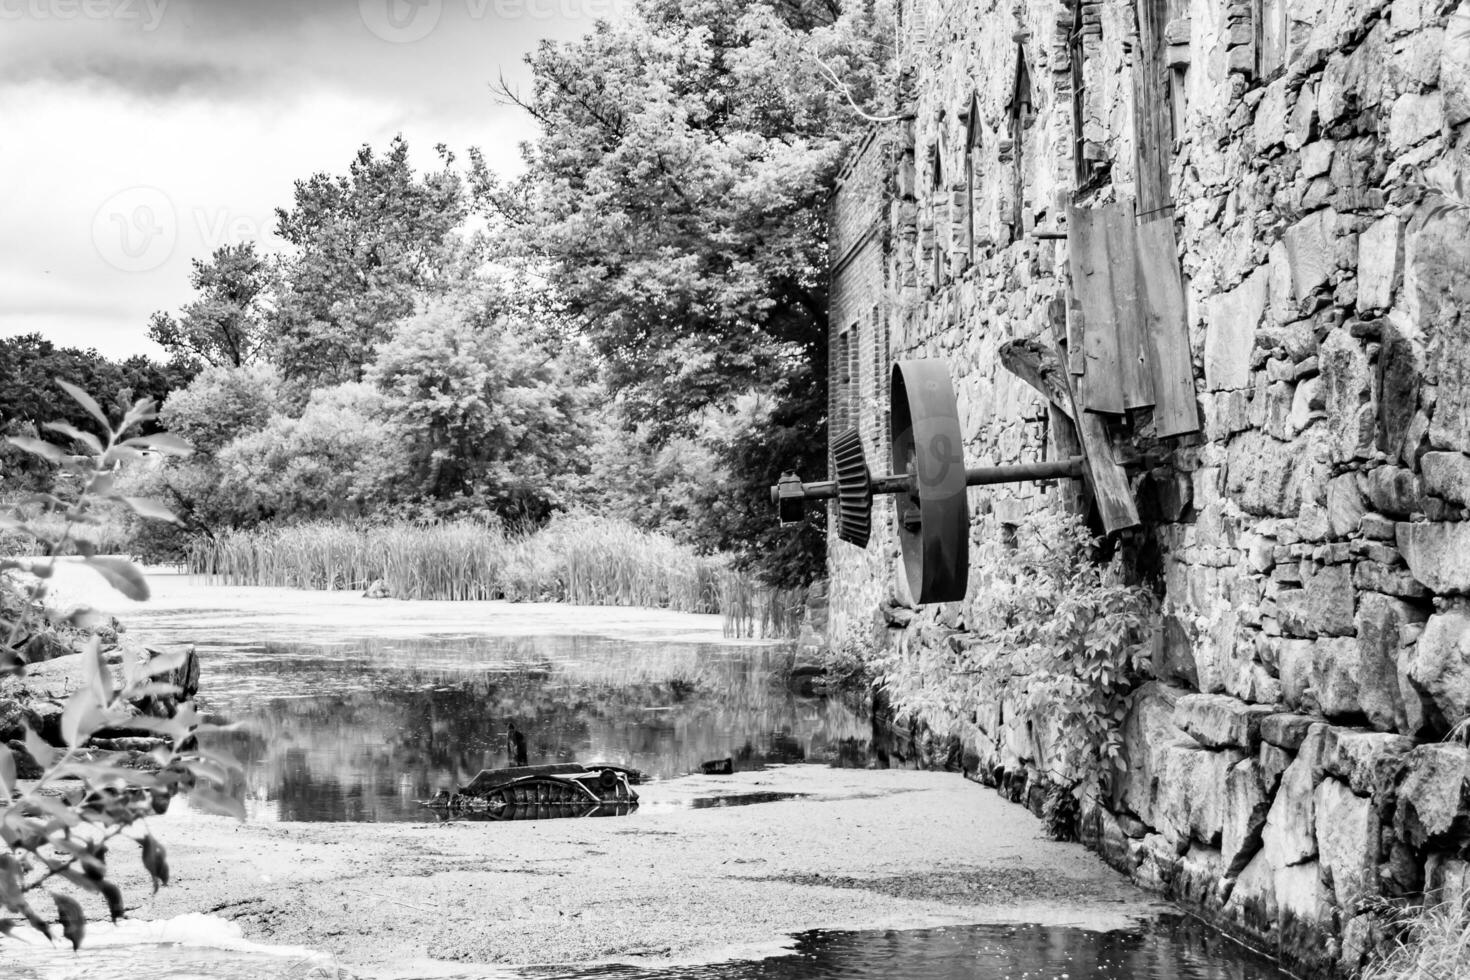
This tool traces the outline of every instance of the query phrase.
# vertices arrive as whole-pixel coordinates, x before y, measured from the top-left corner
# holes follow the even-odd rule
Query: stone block
[[[1359,527],[1360,532],[1366,537],[1375,540],[1390,541],[1396,539],[1396,522],[1382,515],[1370,513],[1364,515]]]
[[[1416,342],[1403,334],[1397,327],[1385,322],[1381,334],[1381,347],[1378,357],[1377,387],[1378,395],[1378,448],[1392,458],[1397,457],[1412,466],[1415,461],[1419,445],[1428,429],[1427,419],[1417,410],[1424,371],[1422,352]]]
[[[1260,731],[1263,742],[1293,753],[1297,752],[1305,740],[1312,726],[1322,722],[1321,717],[1282,712],[1264,717],[1261,722]]]
[[[1453,726],[1470,716],[1470,606],[1460,604],[1448,608],[1429,617],[1422,634],[1404,659],[1404,671],[1411,687],[1421,695],[1441,728]]]
[[[1461,745],[1443,744],[1428,744],[1415,747],[1406,755],[1404,777],[1398,789],[1398,804],[1395,810],[1395,827],[1400,837],[1414,847],[1421,848],[1448,837],[1463,838],[1470,816],[1470,751]]]
[[[1352,717],[1361,713],[1357,667],[1358,654],[1356,640],[1349,637],[1324,638],[1315,641],[1313,648],[1313,670],[1311,692],[1320,711],[1330,719]]]
[[[1404,731],[1408,720],[1401,689],[1399,661],[1402,628],[1408,624],[1422,623],[1427,616],[1422,610],[1401,600],[1378,593],[1360,594],[1356,619],[1358,658],[1357,673],[1360,705],[1371,725],[1381,731]]]
[[[1207,390],[1222,391],[1246,388],[1250,382],[1250,357],[1254,347],[1254,338],[1265,311],[1267,295],[1267,274],[1264,268],[1253,273],[1234,289],[1213,297],[1209,301],[1204,352],[1204,365]]]
[[[1415,579],[1433,592],[1442,594],[1470,592],[1470,522],[1441,523],[1399,523],[1396,530],[1396,543]]]
[[[1273,709],[1267,706],[1248,704],[1236,698],[1219,694],[1194,694],[1181,697],[1175,707],[1174,724],[1207,749],[1233,748],[1254,751],[1259,742],[1261,719],[1272,713]]]
[[[1423,510],[1423,488],[1419,477],[1406,467],[1383,466],[1374,469],[1368,475],[1366,491],[1368,499],[1377,510],[1392,516],[1407,517]]]
[[[1390,800],[1408,754],[1415,744],[1413,739],[1402,735],[1343,728],[1330,728],[1327,734],[1323,754],[1324,769],[1331,775],[1347,784],[1355,794],[1371,799],[1381,807]]]
[[[1354,595],[1351,570],[1345,565],[1331,565],[1314,568],[1309,565],[1303,565],[1303,589],[1283,591],[1276,597],[1283,627],[1289,635],[1309,638],[1321,636],[1349,636],[1353,633]]]
[[[1358,488],[1356,475],[1349,473],[1334,478],[1328,485],[1326,495],[1326,504],[1330,533],[1337,538],[1345,538],[1358,532],[1366,510],[1362,494]]]
[[[1115,810],[1130,812],[1152,827],[1163,828],[1163,815],[1159,794],[1164,777],[1164,753],[1169,746],[1182,743],[1186,737],[1173,723],[1175,706],[1183,691],[1157,682],[1149,682],[1136,692],[1124,723],[1123,736],[1127,767],[1115,784]]]
[[[1234,879],[1243,871],[1247,864],[1261,848],[1261,838],[1271,800],[1266,791],[1263,773],[1255,759],[1246,759],[1229,769],[1226,775],[1226,810],[1220,848],[1225,867],[1225,877]]]
[[[1337,214],[1333,209],[1324,209],[1306,216],[1285,230],[1282,238],[1291,279],[1295,302],[1299,303],[1326,283],[1336,267],[1334,244]]]
[[[1377,896],[1377,861],[1380,829],[1378,813],[1369,800],[1358,796],[1336,779],[1326,779],[1315,790],[1315,829],[1321,869],[1339,907],[1349,913],[1356,912],[1364,901]]]
[[[1439,85],[1443,100],[1444,122],[1450,126],[1457,126],[1470,119],[1470,0],[1462,0],[1448,21],[1442,43],[1439,70]]]
[[[1323,775],[1321,764],[1328,725],[1316,724],[1311,727],[1299,750],[1296,758],[1286,770],[1271,806],[1263,832],[1263,850],[1273,867],[1282,868],[1303,863],[1317,856],[1315,790]]]
[[[1299,510],[1302,488],[1316,462],[1314,448],[1300,439],[1291,443],[1283,443],[1262,432],[1249,431],[1231,440],[1228,450],[1226,473],[1226,491],[1246,513],[1261,516],[1295,516]]]
[[[1420,459],[1424,489],[1429,493],[1457,506],[1470,506],[1470,455],[1457,452],[1427,452]]]
[[[1320,347],[1319,358],[1329,438],[1330,459],[1338,462],[1367,457],[1373,447],[1376,418],[1376,410],[1373,399],[1373,372],[1364,346],[1345,328],[1340,327],[1331,331]]]
[[[1402,274],[1402,230],[1398,217],[1389,215],[1376,222],[1362,233],[1359,240],[1357,308],[1360,312],[1373,309],[1386,310],[1391,306],[1395,289]]]
[[[1277,930],[1278,908],[1275,889],[1276,872],[1263,853],[1257,853],[1238,876],[1225,907],[1225,912],[1231,921],[1248,932],[1264,936],[1273,935]]]
[[[1258,756],[1258,761],[1263,786],[1268,796],[1274,797],[1282,775],[1291,763],[1293,756],[1287,750],[1263,741]]]
[[[1366,560],[1355,563],[1353,577],[1355,587],[1361,591],[1376,592],[1407,599],[1419,599],[1427,596],[1428,592],[1422,584],[1416,580],[1406,568],[1399,568],[1374,560]]]
[[[1424,93],[1407,93],[1400,95],[1393,105],[1389,122],[1389,148],[1397,153],[1401,153],[1440,134],[1445,116],[1445,107],[1442,95],[1438,90]]]

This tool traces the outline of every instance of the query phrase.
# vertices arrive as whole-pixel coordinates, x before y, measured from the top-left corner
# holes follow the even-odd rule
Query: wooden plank
[[[1136,228],[1138,276],[1145,322],[1144,332],[1150,351],[1156,400],[1154,419],[1157,436],[1163,437],[1177,436],[1199,431],[1194,369],[1189,339],[1183,287],[1172,217],[1164,217],[1143,223]]]
[[[1149,408],[1155,404],[1154,379],[1148,342],[1145,337],[1144,315],[1139,293],[1137,250],[1132,200],[1121,199],[1104,208],[1105,238],[1111,273],[1112,307],[1117,338],[1117,351],[1125,409]]]
[[[1170,95],[1172,81],[1166,55],[1165,28],[1169,18],[1169,0],[1140,0],[1137,4],[1138,38],[1134,47],[1132,80],[1133,84],[1134,142],[1137,193],[1139,214],[1148,217],[1172,204],[1169,169],[1173,154],[1173,128]]]
[[[1052,403],[1049,407],[1050,436],[1048,459],[1061,460],[1085,454],[1076,426],[1068,413],[1059,405]],[[1085,516],[1088,505],[1085,480],[1059,479],[1057,485],[1062,507],[1065,513]]]
[[[1073,417],[1076,421],[1076,429],[1087,464],[1087,482],[1097,506],[1100,519],[1107,534],[1137,526],[1141,523],[1126,473],[1115,457],[1105,421],[1096,413],[1082,410],[1076,399],[1076,389],[1072,388]],[[1069,375],[1062,373],[1063,379],[1069,379]]]
[[[1121,415],[1125,407],[1118,353],[1118,333],[1113,310],[1113,269],[1109,260],[1105,212],[1101,209],[1086,209],[1068,204],[1068,246],[1073,291],[1079,303],[1082,316],[1084,369],[1075,391],[1077,409]]]
[[[1070,389],[1064,379],[1059,357],[1049,346],[1034,340],[1015,340],[1002,345],[999,351],[1000,363],[1010,372],[1025,381],[1047,398],[1051,405],[1071,419],[1072,403]]]

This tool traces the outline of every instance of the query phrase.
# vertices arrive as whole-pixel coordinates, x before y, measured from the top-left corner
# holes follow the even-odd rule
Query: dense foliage
[[[879,681],[902,714],[920,719],[936,732],[995,740],[1000,736],[978,715],[995,718],[1023,708],[1027,718],[1045,719],[1047,731],[1037,733],[1050,757],[1039,760],[1055,782],[1066,788],[1093,784],[1121,760],[1122,730],[1129,694],[1147,677],[1155,603],[1150,591],[1124,583],[1116,567],[1095,561],[1096,542],[1080,519],[1054,514],[1030,516],[1008,541],[998,528],[986,528],[972,545],[971,593],[965,618],[968,629],[950,641],[885,651],[874,664]]]
[[[544,266],[566,313],[606,361],[605,379],[629,429],[642,424],[656,442],[691,433],[706,409],[728,410],[739,397],[756,392],[772,400],[769,412],[747,416],[748,428],[712,444],[723,480],[705,488],[699,533],[710,546],[736,550],[775,580],[806,580],[821,570],[823,537],[815,523],[800,535],[774,535],[766,489],[784,469],[825,471],[827,272],[825,201],[842,162],[864,123],[851,101],[874,102],[892,48],[887,6],[815,2],[643,0],[632,15],[573,43],[543,45],[531,59],[535,87],[523,102],[545,131],[528,151],[529,175],[510,189],[484,179],[480,190],[509,224],[512,239],[528,259]]]

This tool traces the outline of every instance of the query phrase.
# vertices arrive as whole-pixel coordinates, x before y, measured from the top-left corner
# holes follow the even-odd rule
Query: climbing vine
[[[936,643],[920,626],[874,662],[879,681],[902,715],[917,718],[938,732],[997,741],[1009,717],[1021,722],[1038,749],[1036,757],[1055,785],[1065,789],[1093,784],[1114,766],[1122,766],[1122,730],[1130,694],[1149,674],[1149,641],[1156,614],[1156,600],[1147,589],[1125,583],[1117,561],[1099,562],[1099,544],[1078,519],[1054,513],[1028,517],[1013,533],[983,522],[971,559],[971,591],[964,613],[963,629]]]

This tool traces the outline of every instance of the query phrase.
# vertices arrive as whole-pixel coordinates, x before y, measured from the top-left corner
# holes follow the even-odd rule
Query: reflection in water
[[[476,636],[415,641],[362,641],[336,646],[267,644],[259,647],[201,649],[203,707],[224,719],[247,721],[249,732],[215,736],[215,744],[245,762],[248,801],[252,818],[308,821],[339,820],[385,821],[434,819],[416,802],[465,784],[482,769],[506,766],[506,732],[511,721],[527,735],[528,763],[605,762],[636,768],[656,779],[697,771],[702,760],[731,757],[737,770],[802,761],[868,765],[872,726],[866,716],[841,701],[799,697],[779,682],[788,654],[781,649],[672,643],[646,644],[590,636],[505,638]]]
[[[1045,926],[977,926],[907,931],[801,934],[791,953],[771,959],[654,970],[620,966],[575,968],[549,967],[520,971],[527,980],[828,980],[1136,980],[1286,980],[1287,975],[1267,959],[1255,955],[1189,919],[1172,915],[1126,932],[1101,932]]]

